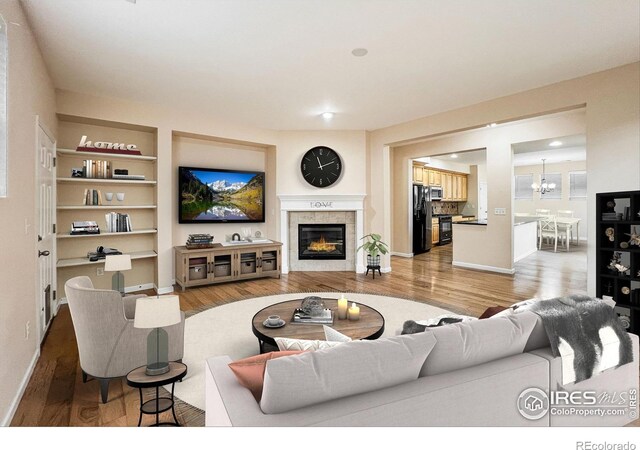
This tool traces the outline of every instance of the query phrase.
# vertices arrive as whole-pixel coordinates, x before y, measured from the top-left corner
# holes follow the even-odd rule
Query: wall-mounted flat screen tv
[[[179,167],[179,223],[228,223],[265,222],[265,185],[264,172],[246,171],[185,167]]]

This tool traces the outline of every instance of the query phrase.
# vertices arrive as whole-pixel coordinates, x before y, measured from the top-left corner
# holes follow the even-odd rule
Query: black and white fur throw
[[[521,302],[513,306],[514,311],[529,310],[540,316],[550,341],[553,356],[561,356],[562,360],[563,384],[586,380],[606,369],[619,366],[633,361],[632,342],[612,308],[603,301],[595,298],[579,295],[566,296],[547,300]]]

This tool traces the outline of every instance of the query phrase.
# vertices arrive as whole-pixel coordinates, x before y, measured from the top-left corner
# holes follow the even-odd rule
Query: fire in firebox
[[[332,252],[336,251],[336,246],[339,243],[332,243],[326,242],[324,235],[322,235],[318,241],[313,241],[308,245],[308,250],[316,252]]]

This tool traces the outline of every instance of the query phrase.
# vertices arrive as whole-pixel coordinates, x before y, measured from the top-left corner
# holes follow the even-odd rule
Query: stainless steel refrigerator
[[[427,252],[431,249],[432,239],[432,206],[428,187],[414,183],[413,188],[413,254],[415,255]]]

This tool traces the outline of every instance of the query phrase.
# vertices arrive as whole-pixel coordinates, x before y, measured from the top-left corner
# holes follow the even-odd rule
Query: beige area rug
[[[328,298],[338,298],[340,294],[329,292],[318,292],[314,293],[298,293],[274,295],[248,299],[211,308],[188,317],[185,326],[185,344],[183,361],[188,367],[188,373],[181,383],[175,384],[175,396],[182,400],[179,404],[179,410],[189,409],[183,402],[195,407],[196,411],[191,411],[190,416],[197,416],[205,409],[205,388],[204,375],[205,359],[214,356],[228,355],[235,360],[258,354],[259,350],[258,341],[251,330],[251,319],[258,310],[275,303],[301,298],[312,295]],[[398,335],[405,320],[424,320],[451,312],[425,303],[398,298],[366,294],[345,294],[349,301],[365,304],[379,311],[385,319],[385,329],[383,337]],[[194,417],[196,424],[189,419],[187,425],[203,424],[203,417]]]

